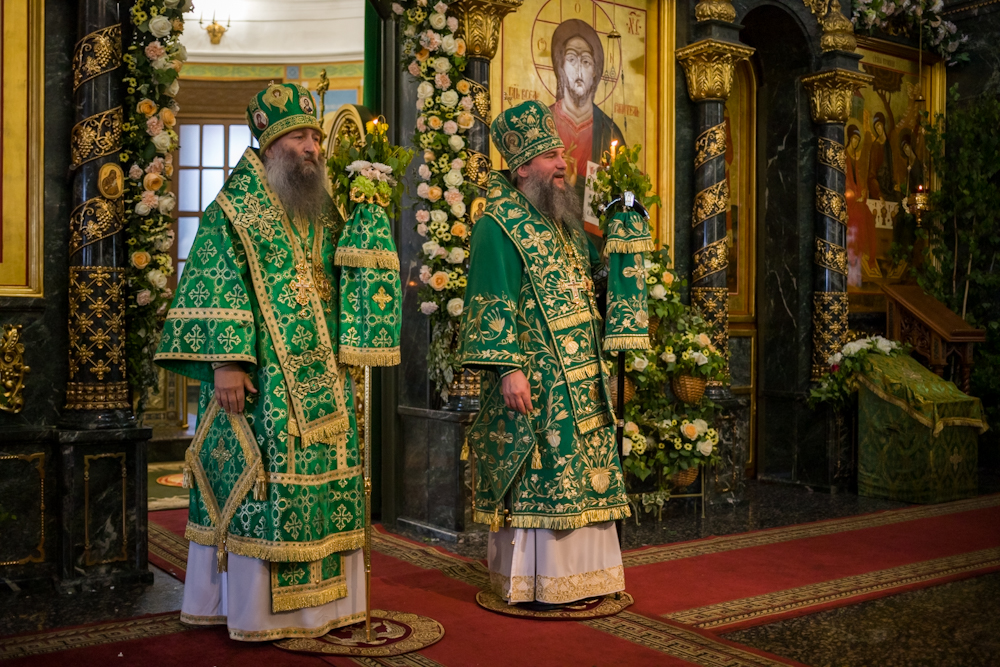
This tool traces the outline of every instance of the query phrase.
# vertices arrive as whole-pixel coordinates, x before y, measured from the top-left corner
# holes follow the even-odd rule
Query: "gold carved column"
[[[804,77],[802,82],[809,94],[812,119],[816,123],[817,149],[815,202],[815,230],[812,379],[817,381],[828,369],[827,359],[841,349],[848,331],[847,249],[846,157],[844,139],[845,124],[850,115],[852,95],[857,88],[871,81],[871,76],[842,66],[852,61],[843,57],[857,46],[851,23],[841,12],[839,1],[833,0],[822,23],[824,30],[820,45],[833,61],[834,66]]]
[[[735,11],[730,3],[724,0],[704,0],[695,7],[698,23],[706,23],[705,37],[675,52],[685,72],[690,97],[697,105],[694,168],[695,193],[692,214],[692,252],[691,303],[699,308],[713,330],[712,337],[715,345],[728,361],[728,334],[729,300],[727,284],[728,248],[726,220],[730,200],[725,168],[727,137],[724,115],[725,102],[731,91],[736,64],[751,55],[754,49],[738,43],[738,26],[734,25]]]

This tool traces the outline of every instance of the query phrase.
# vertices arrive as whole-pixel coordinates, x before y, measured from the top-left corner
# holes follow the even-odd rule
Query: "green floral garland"
[[[466,43],[457,36],[458,18],[449,15],[451,0],[428,6],[428,0],[410,0],[405,3],[392,3],[392,10],[400,19],[403,37],[402,62],[407,72],[419,82],[416,101],[418,113],[413,143],[423,152],[423,162],[417,170],[416,232],[427,239],[422,246],[423,259],[419,275],[423,287],[419,291],[420,311],[430,319],[432,335],[427,358],[429,375],[442,399],[447,402],[449,386],[461,367],[458,354],[458,335],[467,280],[471,223],[467,216],[469,203],[478,193],[477,187],[466,180],[464,175],[469,156],[464,136],[474,125],[472,85],[464,78]]]
[[[818,387],[810,391],[809,406],[814,408],[818,403],[827,402],[837,409],[845,407],[851,395],[858,391],[858,375],[870,370],[867,359],[870,355],[899,356],[910,352],[910,347],[877,335],[853,341],[844,345],[841,350],[828,359],[829,370],[823,377]]]
[[[126,327],[127,376],[130,384],[140,395],[140,412],[148,389],[158,387],[158,372],[153,360],[164,318],[172,297],[172,291],[167,287],[169,278],[174,272],[170,251],[174,241],[172,212],[176,202],[169,185],[174,169],[171,153],[178,147],[178,137],[174,127],[179,109],[174,99],[178,91],[178,75],[187,53],[179,38],[184,29],[183,12],[190,10],[190,0],[136,0],[131,10],[132,42],[123,58],[127,69],[121,161],[125,171],[125,225],[128,249]]]
[[[903,35],[913,38],[920,29],[923,33],[923,45],[938,54],[949,64],[968,61],[968,54],[959,52],[960,46],[968,40],[968,36],[959,33],[955,24],[942,18],[944,0],[854,0],[852,21],[857,29],[871,34],[877,29],[889,35]]]

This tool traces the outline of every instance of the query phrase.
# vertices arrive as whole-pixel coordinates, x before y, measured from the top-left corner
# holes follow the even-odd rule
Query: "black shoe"
[[[517,603],[519,607],[530,611],[539,612],[550,612],[559,611],[565,608],[566,604],[559,604],[547,603],[536,601],[532,601],[530,602],[525,602]]]

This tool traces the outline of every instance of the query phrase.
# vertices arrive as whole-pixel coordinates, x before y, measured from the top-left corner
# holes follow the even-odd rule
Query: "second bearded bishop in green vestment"
[[[231,638],[251,641],[314,635],[364,619],[364,582],[362,558],[364,495],[350,380],[345,368],[337,363],[338,276],[332,262],[339,230],[332,204],[325,190],[320,128],[309,92],[295,84],[273,84],[252,99],[246,115],[261,149],[248,148],[202,219],[166,322],[156,360],[164,368],[201,381],[197,434],[186,456],[185,475],[191,486],[187,538],[191,541],[181,620],[196,624],[228,624]]]
[[[477,461],[474,519],[491,524],[488,560],[493,591],[511,603],[561,604],[624,590],[624,576],[614,520],[630,516],[616,444],[607,370],[600,354],[602,325],[594,296],[592,273],[600,267],[600,257],[581,229],[575,191],[565,185],[564,147],[549,110],[536,102],[526,102],[506,111],[492,123],[491,138],[510,166],[511,180],[495,172],[487,185],[487,213],[474,225],[462,333],[462,361],[465,366],[482,370],[482,408],[467,437]]]

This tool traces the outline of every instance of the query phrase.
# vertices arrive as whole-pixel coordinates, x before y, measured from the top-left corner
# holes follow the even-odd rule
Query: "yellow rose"
[[[183,62],[179,60],[174,60],[170,63],[172,67],[176,72],[180,73],[181,70],[183,66]]]
[[[157,105],[152,100],[144,98],[137,103],[137,111],[143,114],[148,118],[156,114],[157,110]]]
[[[700,346],[705,347],[711,344],[711,340],[709,336],[704,333],[700,333],[697,337],[697,341]]]
[[[164,173],[167,178],[172,177],[174,172],[174,168],[172,163],[167,162],[164,167]]]
[[[460,56],[464,56],[466,52],[466,43],[464,39],[458,38],[456,41],[456,55]]]
[[[665,271],[662,276],[662,282],[666,285],[671,285],[674,280],[673,274],[669,271]]]
[[[441,118],[435,115],[427,118],[427,124],[431,129],[435,130],[439,130],[443,127],[443,122]]]
[[[131,259],[132,264],[138,269],[143,269],[148,266],[152,259],[150,253],[143,251],[137,251],[132,254]]]
[[[472,127],[474,123],[474,118],[472,114],[468,112],[464,111],[459,113],[456,120],[459,127],[466,130]]]
[[[416,55],[416,59],[421,62],[425,62],[431,53],[426,49],[421,49]]]
[[[463,95],[467,95],[471,91],[471,87],[468,80],[462,79],[456,85],[456,91]]]
[[[434,290],[439,291],[443,290],[447,285],[449,281],[449,273],[442,271],[438,271],[433,274],[428,282],[428,283]]]
[[[159,190],[165,182],[161,175],[153,173],[147,173],[143,179],[143,185],[144,189],[155,192]]]
[[[161,108],[159,115],[161,120],[166,127],[173,127],[176,123],[176,119],[174,113],[170,109],[166,108]]]
[[[693,440],[698,436],[698,429],[694,424],[690,423],[686,423],[681,426],[681,432],[686,439]]]
[[[467,227],[463,222],[458,222],[451,226],[451,234],[456,237],[463,238],[467,235]]]
[[[427,199],[431,202],[435,202],[441,198],[443,194],[442,190],[439,186],[431,186],[428,190],[428,194]]]

